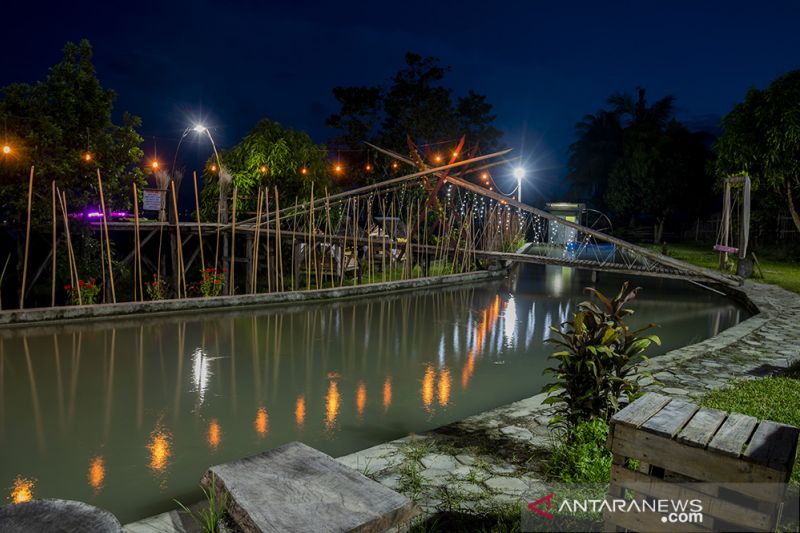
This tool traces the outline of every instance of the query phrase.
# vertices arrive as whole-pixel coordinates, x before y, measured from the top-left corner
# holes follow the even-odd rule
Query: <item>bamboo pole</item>
[[[136,256],[137,266],[136,270],[137,274],[137,279],[133,281],[135,286],[138,280],[139,295],[142,302],[144,300],[144,293],[142,277],[142,262],[141,258],[142,256],[139,221],[138,198],[138,194],[136,184],[133,182],[134,208],[135,240],[135,244],[137,251]]]
[[[326,228],[325,243],[330,259],[330,269],[332,282],[332,286],[336,286],[334,284],[335,276],[333,250],[333,242],[331,233],[332,229],[330,214],[330,207],[328,199],[328,192],[326,187],[325,193],[326,197],[325,205],[326,213]]]
[[[251,279],[249,280],[250,288],[250,293],[256,293],[256,283],[258,263],[259,238],[260,236],[262,208],[262,190],[259,186],[257,197],[256,216],[256,230],[253,236],[253,250],[251,264]]]
[[[101,177],[99,167],[97,170],[97,175],[101,204],[101,208],[103,215],[103,227],[105,236],[106,244],[107,259],[112,297],[112,302],[116,304],[115,286],[112,261],[111,256],[110,243],[107,220],[107,212],[105,207],[104,196]]]
[[[31,215],[32,193],[34,170],[34,166],[31,166],[28,188],[27,210],[26,235],[24,253],[23,270],[22,281],[19,305],[20,303],[20,309],[24,309],[24,301],[26,289],[27,271],[29,252],[30,237]]]
[[[360,261],[358,256],[359,254],[357,237],[359,224],[358,220],[360,201],[356,196],[353,203],[353,256],[357,270],[355,276],[354,285],[358,284],[360,278],[363,278],[362,274]]]
[[[56,191],[55,182],[54,179],[51,183],[52,225],[52,251],[51,284],[51,307],[55,307],[56,264],[57,242],[57,229],[56,206],[56,197],[55,199]]]
[[[197,229],[198,235],[201,266],[202,275],[204,275],[205,269],[205,265],[201,224],[200,216],[199,199],[197,181],[196,171],[193,171],[193,176],[194,192],[196,208]]]
[[[284,277],[282,259],[282,244],[280,226],[280,217],[279,194],[276,186],[275,189],[276,213],[276,273],[280,272],[280,291],[284,292]],[[276,283],[276,290],[277,288],[277,281]]]
[[[82,297],[81,292],[78,286],[79,275],[77,269],[74,252],[72,245],[69,229],[67,210],[66,195],[65,191],[60,193],[60,203],[64,224],[68,250],[68,257],[71,264],[71,287],[77,287],[78,301],[79,305],[82,305]]]
[[[230,268],[229,275],[230,273],[229,282],[229,294],[231,295],[235,294],[234,278],[235,264],[235,241],[236,219],[237,196],[238,192],[238,186],[234,185],[232,205],[232,216],[231,239],[231,249],[229,262]]]
[[[105,238],[103,230],[102,221],[101,223],[100,232],[99,230],[101,248],[100,252],[101,274],[101,280],[103,291],[103,303],[107,303],[108,301],[109,286],[107,282],[106,272],[105,251]],[[80,285],[80,279],[79,282]]]
[[[264,187],[264,199],[266,215],[266,222],[265,224],[268,231],[267,234],[266,259],[267,287],[267,292],[272,292],[271,273],[270,255],[269,228],[270,221],[269,218],[269,191],[268,187]],[[277,287],[277,280],[276,282],[276,289]],[[277,273],[277,267],[276,269],[276,275]]]
[[[341,270],[339,278],[339,287],[343,286],[346,273],[346,269],[348,264],[346,254],[350,215],[349,217],[350,198],[348,200],[343,212],[345,217],[344,240],[342,247],[341,255],[340,268]],[[355,246],[354,251],[355,253]]]
[[[174,183],[174,180],[170,182],[172,195],[174,215],[175,215],[175,224],[177,247],[177,261],[178,287],[176,287],[178,294],[178,298],[180,298],[180,286],[182,283],[184,298],[188,297],[187,290],[185,268],[182,250],[183,246],[180,231],[179,217],[177,207],[177,202]]]

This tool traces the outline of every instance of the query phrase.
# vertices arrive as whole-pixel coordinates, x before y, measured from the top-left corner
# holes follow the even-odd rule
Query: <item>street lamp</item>
[[[2,150],[3,154],[7,155],[11,153],[11,147],[7,144],[3,146]]]
[[[522,180],[525,176],[526,172],[523,167],[516,167],[513,172],[514,176],[517,180],[517,201],[521,203],[522,188],[521,190]]]

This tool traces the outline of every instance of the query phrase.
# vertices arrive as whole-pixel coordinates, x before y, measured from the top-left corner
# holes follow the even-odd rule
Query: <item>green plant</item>
[[[557,406],[556,415],[551,422],[571,428],[584,421],[599,417],[606,422],[619,409],[618,398],[625,393],[631,399],[640,391],[637,381],[629,377],[641,353],[653,343],[660,344],[660,339],[654,335],[639,337],[641,332],[655,326],[651,324],[632,332],[623,320],[635,312],[625,306],[634,299],[640,288],[629,290],[626,281],[615,298],[609,299],[596,289],[586,288],[603,304],[604,310],[589,301],[581,302],[571,321],[564,322],[559,328],[550,327],[554,335],[547,341],[565,348],[549,356],[557,362],[557,366],[544,370],[555,376],[555,382],[545,387],[544,391],[550,394],[544,403]]]
[[[546,465],[546,472],[549,477],[568,483],[607,483],[609,479],[611,460],[611,453],[606,447],[606,443],[609,427],[604,420],[598,418],[578,424],[570,429],[565,439],[555,446],[552,452],[550,460]]]
[[[153,274],[153,282],[145,282],[146,290],[148,297],[152,300],[162,300],[166,298],[167,292],[167,283],[156,274]]]
[[[223,286],[224,276],[223,272],[219,272],[216,268],[210,267],[202,271],[202,279],[199,286],[200,292],[203,297],[213,297],[218,296],[221,294]],[[225,272],[228,269],[224,269]]]
[[[197,511],[192,510],[178,500],[174,500],[184,512],[188,514],[201,530],[206,533],[216,533],[220,531],[219,524],[224,515],[227,502],[227,493],[223,493],[219,498],[216,493],[216,482],[215,473],[211,472],[210,488],[201,487],[204,496],[207,502],[207,506]]]
[[[95,304],[101,288],[96,283],[96,278],[90,278],[89,282],[81,279],[78,280],[79,284],[77,286],[65,285],[64,288],[67,293],[67,296],[71,304],[76,305],[81,303],[85,305],[90,305]]]

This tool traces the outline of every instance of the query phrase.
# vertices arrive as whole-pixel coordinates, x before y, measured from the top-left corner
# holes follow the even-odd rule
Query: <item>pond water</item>
[[[548,327],[567,319],[583,299],[582,288],[591,284],[588,273],[560,267],[529,265],[508,280],[326,303],[223,311],[0,331],[0,486],[4,491],[1,503],[30,496],[78,499],[111,510],[124,523],[175,507],[173,497],[188,504],[199,498],[198,481],[208,465],[229,461],[298,439],[335,457],[440,425],[539,393],[546,381]],[[634,303],[633,323],[657,322],[664,345],[651,355],[708,338],[748,317],[744,308],[721,296],[684,282],[639,278],[644,289]],[[597,286],[615,294],[622,280],[617,276],[605,275]]]

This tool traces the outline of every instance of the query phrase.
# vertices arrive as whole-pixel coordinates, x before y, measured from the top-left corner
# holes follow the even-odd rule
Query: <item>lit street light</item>
[[[7,155],[11,153],[11,148],[8,144],[4,145],[2,149],[3,153],[3,154]]]
[[[525,177],[526,172],[523,167],[516,167],[513,172],[514,176],[517,180],[517,202],[521,202],[522,189],[521,187],[523,178]]]

